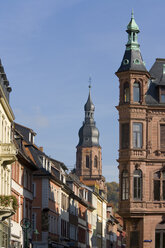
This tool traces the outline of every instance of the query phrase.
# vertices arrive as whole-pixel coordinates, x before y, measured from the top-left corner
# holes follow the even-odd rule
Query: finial
[[[91,87],[91,83],[92,79],[90,75],[89,77],[89,81],[88,79],[89,87],[88,85],[90,91]]]
[[[134,12],[132,7],[131,18],[132,19],[134,19]]]

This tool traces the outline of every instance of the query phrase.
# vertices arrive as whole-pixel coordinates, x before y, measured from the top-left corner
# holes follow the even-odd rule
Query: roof
[[[79,130],[79,134],[78,132],[79,138],[79,142],[77,146],[87,147],[98,146],[100,147],[99,142],[99,131],[96,126],[96,124],[94,120],[94,113],[95,107],[91,99],[91,95],[89,90],[89,95],[86,103],[84,107],[85,113],[85,119],[82,126]]]
[[[33,158],[28,148],[27,146],[26,148],[27,143],[26,142],[23,138],[22,135],[21,135],[16,131],[18,130],[14,130],[14,133],[15,131],[16,135],[14,135],[14,142],[18,150],[18,155],[17,153],[18,160],[23,160],[26,165],[33,170],[37,170],[37,167]]]
[[[149,83],[149,88],[146,94],[146,103],[149,105],[161,105],[163,104],[159,102],[159,94],[158,90],[159,86],[165,86],[165,75],[163,73],[164,66],[162,65],[165,65],[165,59],[159,58],[157,58],[155,62],[152,66],[149,72],[151,76],[150,85]]]
[[[124,54],[124,56],[120,66],[117,72],[130,71],[136,71],[147,72],[147,70],[144,64],[140,50],[126,50]]]

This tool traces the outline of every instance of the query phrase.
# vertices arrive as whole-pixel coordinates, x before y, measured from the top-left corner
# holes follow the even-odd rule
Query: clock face
[[[24,229],[29,229],[31,225],[30,220],[26,218],[25,218],[21,220],[20,224],[23,230]]]

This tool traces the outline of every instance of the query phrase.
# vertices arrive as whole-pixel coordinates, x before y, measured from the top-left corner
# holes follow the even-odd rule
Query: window
[[[140,84],[137,82],[136,81],[133,85],[133,101],[136,102],[140,102]]]
[[[33,198],[37,197],[36,196],[36,183],[33,183],[32,185],[33,189],[32,190],[33,194]]]
[[[75,225],[71,224],[70,225],[70,239],[75,240],[77,240],[77,227]]]
[[[86,155],[86,168],[89,168],[89,157],[90,156]]]
[[[158,171],[154,173],[154,200],[158,201],[163,200],[165,200],[165,171]]]
[[[27,172],[25,168],[24,173],[24,187],[27,188]]]
[[[160,91],[160,103],[165,103],[165,87],[161,86]]]
[[[121,139],[122,137],[121,142],[121,147],[122,149],[129,148],[129,124],[127,123],[125,123],[121,125]]]
[[[62,219],[61,220],[61,236],[66,237],[70,236],[68,235],[69,233],[68,234],[69,230],[69,223],[66,221]]]
[[[94,167],[96,167],[97,169],[98,160],[96,155],[94,158]]]
[[[155,248],[165,247],[165,232],[164,221],[163,221],[159,223],[158,223],[155,230]]]
[[[125,169],[122,173],[121,181],[122,189],[121,188],[122,194],[122,200],[127,200],[128,198],[128,192],[129,188],[128,184],[129,186],[128,181],[128,171],[126,170]]]
[[[130,101],[129,89],[129,85],[130,84],[126,83],[124,85],[124,102],[127,103]]]
[[[160,145],[161,149],[165,149],[165,125],[160,125]]]
[[[133,147],[136,148],[142,148],[142,123],[133,123]]]
[[[133,198],[136,200],[141,200],[142,198],[142,174],[141,170],[138,169],[137,171],[137,168],[134,172],[133,177]]]

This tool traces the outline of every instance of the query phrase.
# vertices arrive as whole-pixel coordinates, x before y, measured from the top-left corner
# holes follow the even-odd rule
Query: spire
[[[127,24],[127,28],[126,32],[128,33],[128,41],[126,45],[126,48],[123,59],[121,63],[121,65],[117,72],[130,71],[128,70],[137,71],[147,71],[145,67],[144,61],[143,61],[140,50],[140,46],[137,39],[137,35],[140,31],[138,26],[135,21],[134,17],[134,13],[132,9],[131,15],[131,19],[128,25]]]
[[[127,26],[127,30],[126,31],[128,34],[128,41],[126,45],[126,50],[139,50],[140,45],[138,43],[137,39],[137,35],[140,31],[138,26],[135,21],[134,17],[134,13],[132,8],[131,19],[131,20]]]
[[[79,142],[78,146],[88,146],[86,147],[93,146],[99,146],[99,132],[95,125],[94,116],[95,107],[91,99],[91,78],[89,78],[89,93],[87,101],[85,105],[84,106],[85,115],[85,119],[82,126],[79,131]]]
[[[88,85],[89,89],[89,93],[87,101],[85,105],[84,106],[84,110],[87,111],[93,111],[94,113],[95,107],[91,99],[91,77],[89,77],[89,82],[88,80],[89,84],[89,87]]]

